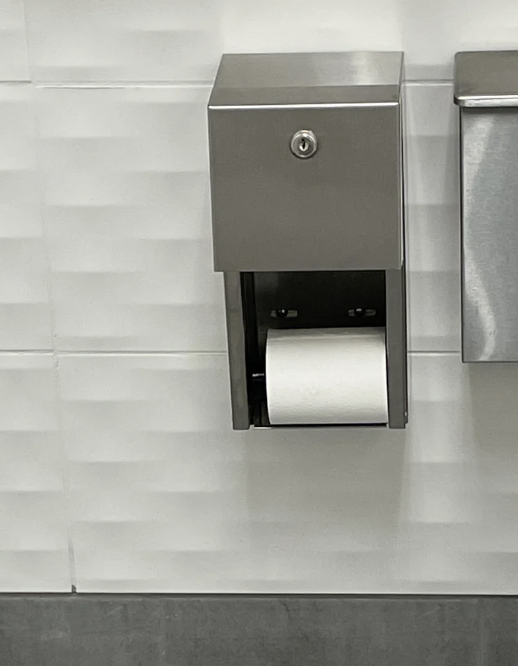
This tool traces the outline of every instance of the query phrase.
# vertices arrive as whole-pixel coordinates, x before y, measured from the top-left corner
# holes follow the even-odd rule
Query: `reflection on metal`
[[[457,53],[455,77],[455,101],[460,105],[461,172],[462,276],[462,357],[465,362],[490,361],[518,361],[518,226],[517,221],[518,199],[518,108],[514,108],[518,102],[518,52]]]

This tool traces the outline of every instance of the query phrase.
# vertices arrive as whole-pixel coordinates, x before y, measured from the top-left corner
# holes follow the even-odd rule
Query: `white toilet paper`
[[[270,329],[267,336],[265,369],[268,413],[271,425],[372,424],[388,423],[388,403],[386,361],[385,328],[351,328],[346,329],[305,329],[281,331]]]

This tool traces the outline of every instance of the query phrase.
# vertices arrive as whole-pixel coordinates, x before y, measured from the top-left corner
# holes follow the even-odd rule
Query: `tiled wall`
[[[293,0],[0,0],[0,185],[0,591],[85,591],[168,592],[518,592],[518,366],[463,367],[459,357],[459,237],[455,111],[452,102],[451,67],[453,52],[466,47],[514,46],[518,34],[518,8],[508,0],[429,2],[422,0],[326,0],[302,6]],[[205,105],[220,54],[224,51],[348,50],[353,49],[404,49],[407,55],[406,114],[411,401],[408,431],[342,430],[232,433],[230,426],[221,278],[212,272],[207,167]]]

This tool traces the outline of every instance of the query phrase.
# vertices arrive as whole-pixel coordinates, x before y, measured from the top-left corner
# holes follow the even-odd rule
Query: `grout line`
[[[22,86],[31,85],[33,82],[29,79],[25,79],[27,80],[1,80],[0,82],[0,86]]]
[[[486,645],[487,641],[486,637],[485,618],[485,604],[483,599],[476,599],[477,615],[477,630],[478,635],[477,648],[477,666],[485,666],[486,662]]]
[[[27,355],[27,356],[32,355],[52,355],[55,351],[52,349],[25,349],[21,350],[17,349],[0,349],[0,355],[18,355],[22,356]]]
[[[32,105],[34,112],[34,120],[36,145],[35,154],[38,171],[37,183],[40,207],[40,219],[46,265],[46,280],[47,286],[50,326],[53,345],[52,358],[55,387],[56,413],[61,457],[61,479],[63,498],[64,519],[66,523],[69,572],[71,588],[73,589],[77,581],[74,547],[72,533],[72,512],[71,491],[68,476],[68,460],[66,452],[66,446],[61,385],[59,370],[59,360],[56,350],[57,333],[55,300],[53,296],[53,291],[51,265],[50,236],[46,227],[45,204],[46,200],[43,179],[43,161],[41,155],[41,137],[39,115],[39,103],[33,94]]]
[[[145,88],[204,88],[213,86],[214,80],[206,80],[194,81],[190,80],[182,81],[93,81],[89,82],[73,81],[39,81],[28,79],[26,80],[12,80],[0,81],[0,85],[22,85],[33,84],[36,88],[51,89],[122,89]],[[454,79],[409,79],[401,81],[404,86],[436,86],[453,85]]]
[[[63,350],[56,349],[52,350],[9,350],[0,350],[0,356],[13,355],[25,356],[38,355],[51,355],[56,357],[79,356],[143,356],[141,357],[150,356],[226,356],[228,351],[222,350],[212,350],[208,351],[192,350],[156,350],[152,351],[146,350]],[[428,356],[441,355],[460,356],[461,350],[410,350],[408,352],[408,356]]]
[[[68,460],[66,447],[63,408],[64,404],[61,387],[61,380],[59,370],[59,360],[58,356],[55,352],[53,355],[53,364],[55,376],[56,396],[56,409],[61,450],[61,476],[64,510],[64,518],[66,522],[67,534],[67,543],[70,583],[72,592],[77,585],[77,577],[74,546],[72,526],[73,524],[72,512],[71,489],[68,476]]]
[[[438,85],[436,86],[448,84],[452,85],[454,82],[453,78],[449,79],[445,78],[443,79],[409,79],[403,81],[403,85],[428,85],[426,86],[434,85]]]
[[[32,70],[29,53],[30,53],[29,44],[28,21],[28,16],[27,11],[24,0],[21,1],[22,8],[24,28],[25,44],[25,50],[27,69],[29,77],[29,82],[32,82]]]
[[[414,350],[416,351],[410,350],[408,351],[409,356],[439,356],[437,355],[444,356],[446,355],[451,356],[460,356],[462,350],[434,350],[430,351]]]
[[[173,81],[169,82],[165,81],[148,82],[144,81],[130,81],[126,82],[120,81],[92,82],[57,82],[33,81],[35,88],[56,89],[119,89],[156,88],[205,88],[213,86],[213,80],[208,81]]]
[[[184,356],[188,355],[193,356],[226,356],[227,352],[222,350],[206,351],[181,350],[169,351],[165,351],[117,350],[107,350],[93,351],[79,350],[75,351],[67,350],[56,350],[56,354],[63,357],[72,356],[145,356]]]

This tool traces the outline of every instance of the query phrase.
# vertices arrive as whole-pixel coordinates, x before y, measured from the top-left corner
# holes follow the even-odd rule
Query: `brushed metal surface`
[[[518,111],[510,109],[475,110],[465,109],[461,111],[462,213],[462,348],[464,361],[518,361],[518,187]]]
[[[209,105],[209,119],[212,211],[215,269],[219,271],[285,271],[394,269],[402,266],[402,196],[399,80],[402,58],[399,54],[355,54],[304,54],[224,57]],[[302,128],[310,128],[318,139],[318,152],[309,160],[293,160],[289,140]],[[304,81],[306,85],[301,98],[297,92]]]
[[[400,173],[401,147],[399,105],[385,108],[357,108],[269,110],[214,112],[210,116],[214,261],[216,270],[245,271],[360,270],[400,268],[402,260],[401,206],[402,188]],[[290,139],[300,127],[310,127],[319,138],[319,151],[309,160],[295,160],[290,149]]]
[[[455,55],[455,68],[454,99],[459,106],[470,107],[513,107],[518,106],[518,51],[478,51],[474,52],[460,52]]]
[[[209,104],[210,108],[223,107],[240,107],[252,105],[330,104],[393,103],[399,100],[399,88],[402,76],[403,53],[399,52],[343,52],[339,53],[293,53],[271,54],[224,54],[221,61]]]
[[[228,348],[232,412],[233,430],[247,430],[250,426],[250,417],[248,387],[248,381],[246,369],[246,348],[244,324],[243,302],[241,282],[241,275],[237,273],[225,273],[224,278]]]
[[[406,310],[406,276],[405,263],[401,269],[386,271],[385,276],[386,310],[386,340],[388,396],[389,427],[403,429],[408,421],[408,393],[407,342],[406,331],[407,327]]]

